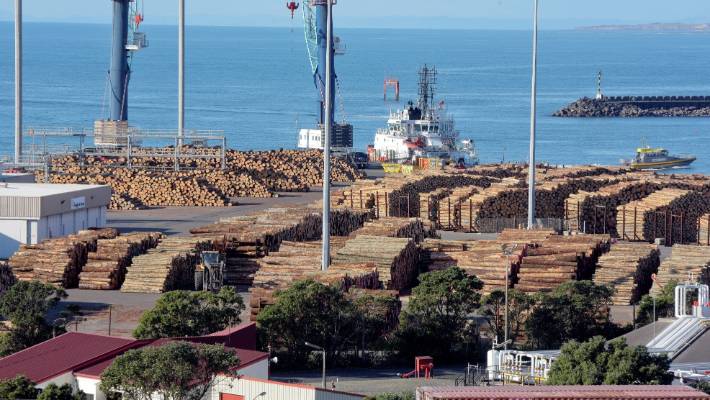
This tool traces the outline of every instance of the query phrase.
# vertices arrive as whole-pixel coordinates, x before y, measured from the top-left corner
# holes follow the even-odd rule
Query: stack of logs
[[[114,208],[129,210],[146,206],[225,206],[230,204],[230,197],[269,197],[276,191],[308,191],[311,186],[322,184],[322,153],[318,151],[295,151],[247,152],[227,151],[226,156],[226,169],[222,169],[218,149],[185,147],[181,150],[185,154],[211,155],[215,158],[193,158],[180,160],[183,171],[174,171],[173,159],[152,157],[145,155],[149,151],[172,153],[174,149],[134,149],[130,169],[124,157],[112,158],[84,157],[82,164],[77,156],[66,156],[53,159],[50,183],[82,183],[111,185],[116,196],[110,205]],[[351,182],[364,176],[346,161],[334,158],[331,162],[333,181]],[[43,172],[38,172],[37,181],[44,181]]]
[[[115,290],[120,288],[124,281],[126,272],[134,257],[145,253],[150,249],[155,248],[163,235],[159,233],[133,233],[111,239],[101,239],[97,241],[96,251],[88,253],[88,260],[79,276],[79,288],[83,289],[106,290]]]
[[[200,251],[213,249],[213,240],[197,237],[169,237],[162,240],[156,248],[149,250],[146,254],[133,258],[132,264],[128,269],[121,291],[131,293],[161,293],[174,290],[187,290],[194,289],[194,274],[196,267],[199,262]]]
[[[651,286],[651,276],[658,270],[660,262],[660,253],[657,246],[643,243],[617,243],[612,247],[611,251],[600,258],[592,281],[599,285],[606,285],[616,289],[613,298],[613,305],[626,305],[635,304],[643,295],[647,294]]]
[[[418,273],[419,257],[419,250],[414,240],[407,238],[399,238],[359,235],[346,242],[344,246],[336,251],[332,259],[333,265],[344,264],[374,264],[377,268],[381,280],[385,289],[400,291],[412,287],[416,281]]]
[[[697,222],[699,218],[710,210],[710,201],[702,193],[681,189],[668,188],[655,192],[640,200],[619,206],[616,225],[618,231],[622,238],[627,240],[652,242],[657,238],[665,238],[667,246],[677,243],[695,243],[697,239]]]
[[[499,241],[449,241],[429,239],[422,244],[423,252],[422,257],[424,267],[429,271],[440,271],[455,266],[464,270],[467,274],[477,276],[483,283],[482,294],[487,295],[496,290],[504,289],[506,280],[506,269],[508,269],[508,283],[511,288],[514,279],[526,250],[526,246],[519,246],[512,251],[510,256],[506,257],[503,252],[503,243]]]
[[[493,180],[490,178],[472,175],[445,174],[441,175],[426,176],[420,179],[408,182],[392,192],[389,196],[390,200],[385,209],[388,211],[386,216],[407,217],[415,217],[420,215],[421,206],[420,201],[420,194],[434,191],[441,188],[458,188],[468,186],[474,186],[484,188],[488,188]],[[384,214],[380,211],[380,215]]]
[[[562,284],[572,280],[580,280],[589,279],[592,275],[599,256],[609,250],[610,236],[590,235],[567,236],[551,235],[544,240],[537,246],[529,246],[518,271],[515,289],[530,294],[541,292],[550,292]]]
[[[406,218],[384,217],[385,218],[376,219],[365,223],[363,227],[354,231],[349,236],[354,238],[360,235],[405,238],[409,238],[413,239],[418,243],[428,237],[434,236],[435,232],[432,226],[423,222],[419,219],[413,218]]]
[[[18,251],[10,258],[9,265],[18,280],[27,281],[37,280],[41,282],[68,288],[76,288],[79,282],[79,274],[86,263],[89,252],[95,251],[98,239],[112,239],[118,236],[118,232],[114,229],[101,229],[97,230],[81,231],[75,235],[47,240],[35,245],[22,245]]]
[[[673,281],[677,283],[683,283],[687,281],[694,282],[700,277],[706,274],[710,264],[710,247],[690,245],[673,245],[671,256],[663,260],[658,270],[657,277],[652,289],[652,294],[659,294],[666,285]]]

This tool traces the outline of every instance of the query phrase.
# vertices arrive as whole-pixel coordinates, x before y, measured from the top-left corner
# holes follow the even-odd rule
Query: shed
[[[0,259],[8,258],[23,244],[37,244],[43,240],[72,234],[84,229],[104,227],[106,222],[106,212],[110,203],[112,191],[109,185],[71,185],[4,182],[0,184]]]
[[[508,386],[486,387],[424,387],[417,389],[417,400],[570,400],[614,400],[618,399],[669,400],[697,400],[710,399],[710,395],[686,386],[660,386],[650,385],[620,386],[604,385],[602,386]]]

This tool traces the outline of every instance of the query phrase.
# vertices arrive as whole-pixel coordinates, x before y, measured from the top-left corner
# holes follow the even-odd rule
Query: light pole
[[[185,0],[178,0],[178,19],[179,29],[178,46],[178,128],[178,145],[183,146],[184,130],[184,114],[185,104],[184,99],[185,95],[184,90],[185,92]]]
[[[15,54],[15,63],[14,67],[15,71],[15,139],[14,160],[18,165],[21,161],[22,153],[22,132],[23,126],[22,122],[23,117],[22,96],[23,92],[22,83],[22,71],[23,67],[22,56],[22,0],[15,0],[15,44],[14,48]]]
[[[333,89],[333,19],[332,12],[333,0],[325,0],[327,1],[326,68],[325,109],[325,126],[323,127],[324,143],[323,195],[322,237],[322,271],[328,270],[330,263],[330,189],[331,164],[330,166],[331,148],[331,136],[333,121],[333,106],[331,96]]]
[[[536,140],[536,114],[537,106],[536,102],[537,98],[537,77],[538,51],[537,47],[538,43],[538,30],[539,0],[534,0],[533,37],[532,68],[532,80],[531,103],[530,143],[529,166],[529,176],[528,183],[529,187],[528,194],[528,229],[533,229],[535,224],[535,190],[536,156],[535,152]]]
[[[322,353],[322,386],[325,390],[327,388],[326,385],[326,352],[324,348],[313,344],[308,342],[304,342],[306,346],[319,351]]]

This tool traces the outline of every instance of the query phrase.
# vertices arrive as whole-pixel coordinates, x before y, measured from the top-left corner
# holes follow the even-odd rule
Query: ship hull
[[[687,167],[697,160],[694,156],[689,158],[681,158],[673,160],[654,162],[647,162],[639,163],[635,162],[630,165],[631,168],[640,170],[661,169],[665,169]]]

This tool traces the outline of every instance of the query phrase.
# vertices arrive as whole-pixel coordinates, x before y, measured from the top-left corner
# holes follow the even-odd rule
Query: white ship
[[[420,70],[419,99],[416,105],[411,101],[405,109],[390,113],[387,128],[378,130],[375,136],[374,150],[376,159],[383,162],[404,163],[416,163],[419,158],[434,158],[461,166],[473,166],[479,163],[473,139],[459,140],[459,133],[456,129],[452,115],[448,114],[446,108],[446,104],[443,100],[434,106],[434,97],[437,74],[436,69],[425,66]]]

